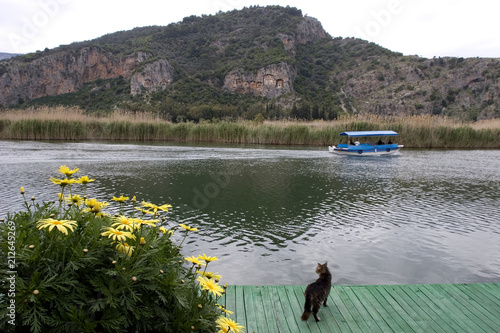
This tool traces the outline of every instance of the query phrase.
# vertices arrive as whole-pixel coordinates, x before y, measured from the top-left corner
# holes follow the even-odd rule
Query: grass
[[[174,124],[149,113],[130,113],[116,111],[106,116],[87,115],[80,108],[54,107],[41,107],[43,108],[0,112],[0,139],[29,140],[126,140],[149,141],[179,141],[290,145],[330,145],[339,143],[339,134],[344,131],[365,130],[393,130],[399,133],[398,143],[410,148],[500,148],[500,119],[477,122],[464,122],[436,116],[388,117],[367,115],[343,117],[337,120],[308,122],[290,121],[267,121],[260,123],[251,121],[229,122],[222,121],[194,123],[190,122]]]

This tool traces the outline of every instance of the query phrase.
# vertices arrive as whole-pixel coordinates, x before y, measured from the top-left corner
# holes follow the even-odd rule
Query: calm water
[[[384,284],[500,282],[500,150],[404,150],[397,156],[370,158],[331,156],[325,147],[300,148],[278,147],[199,146],[176,144],[129,144],[14,142],[0,141],[0,216],[4,217],[7,212],[23,209],[18,187],[25,186],[27,197],[36,196],[37,200],[54,200],[59,188],[47,179],[51,176],[59,176],[56,170],[63,164],[80,168],[79,176],[87,175],[97,180],[90,185],[89,195],[105,201],[122,194],[159,204],[170,203],[175,207],[169,215],[170,225],[183,223],[200,228],[200,232],[190,237],[183,247],[183,255],[190,256],[204,253],[221,258],[209,266],[213,271],[222,274],[224,283],[258,285],[308,284],[316,278],[314,271],[317,262],[328,261],[335,284]]]

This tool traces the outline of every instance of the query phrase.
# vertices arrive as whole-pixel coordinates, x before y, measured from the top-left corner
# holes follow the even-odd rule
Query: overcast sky
[[[417,55],[429,58],[434,56],[479,57],[500,57],[500,4],[493,0],[323,0],[254,1],[232,0],[198,0],[180,1],[152,0],[0,0],[0,52],[26,53],[95,38],[117,31],[152,25],[167,25],[191,15],[201,16],[255,5],[288,5],[301,9],[303,14],[317,18],[332,37],[358,37],[406,55]]]

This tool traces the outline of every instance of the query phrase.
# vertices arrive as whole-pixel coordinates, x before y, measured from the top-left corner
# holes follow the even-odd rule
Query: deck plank
[[[492,321],[493,321],[495,325],[500,326],[500,317],[496,315],[500,312],[500,305],[493,302],[485,295],[479,290],[478,286],[472,285],[457,285],[457,286],[463,294],[471,298],[474,302],[476,304],[482,308],[482,312]]]
[[[473,299],[459,290],[457,286],[453,285],[452,286],[436,285],[431,286],[441,292],[446,293],[450,300],[460,312],[462,312],[469,320],[473,321],[476,325],[480,327],[483,332],[489,332],[494,331],[494,327],[498,325],[493,321],[492,321],[484,310],[480,305],[473,301]]]
[[[284,333],[292,331],[289,327],[288,322],[290,323],[293,328],[294,318],[287,318],[286,313],[290,312],[286,309],[290,306],[288,303],[284,303],[280,300],[277,289],[280,286],[266,286],[265,291],[268,295],[272,309],[270,314],[272,314],[274,318],[278,332],[282,332]]]
[[[346,302],[351,302],[355,308],[357,313],[359,314],[359,320],[358,324],[361,328],[365,325],[368,329],[365,331],[368,332],[378,333],[383,332],[381,328],[377,325],[376,320],[373,319],[363,304],[356,295],[353,291],[352,288],[342,287],[335,286],[335,288],[342,297],[346,298]]]
[[[235,312],[230,317],[246,327],[247,333],[284,333],[383,332],[500,332],[500,282],[486,284],[443,284],[419,285],[333,286],[328,301],[329,307],[322,306],[319,312],[322,321],[316,323],[312,315],[308,321],[302,321],[300,317],[303,311],[305,286],[228,286],[225,295],[219,299],[219,303],[225,305],[227,309]]]
[[[347,289],[351,291],[353,295],[352,296],[353,298],[356,297],[368,313],[371,318],[376,324],[382,332],[391,332],[393,331],[384,319],[382,314],[377,305],[370,302],[370,298],[363,292],[363,286],[355,286],[353,287],[347,287]]]
[[[268,327],[268,322],[266,319],[266,317],[262,292],[262,287],[255,287],[247,290],[249,290],[250,297],[247,298],[247,295],[245,295],[245,299],[250,299],[251,303],[252,313],[252,320],[247,319],[247,325],[251,327],[251,332],[272,332]],[[272,325],[271,321],[269,324]]]
[[[383,286],[383,288],[390,296],[394,298],[397,303],[402,307],[423,330],[423,332],[440,332],[444,329],[438,325],[434,319],[427,313],[410,297],[398,286],[389,285],[387,286]]]
[[[405,332],[419,332],[417,333],[429,332],[420,327],[419,325],[409,313],[400,304],[398,299],[389,294],[385,288],[379,288],[375,287],[370,291],[374,294],[378,294],[378,298],[380,299],[386,309],[392,309],[392,317],[399,322],[399,326],[403,328]]]
[[[448,315],[467,331],[470,332],[476,332],[478,333],[483,331],[477,324],[474,320],[469,312],[462,312],[457,306],[456,302],[454,302],[448,297],[443,293],[436,290],[434,286],[430,285],[422,285],[420,287],[423,292],[427,294],[430,299],[438,300],[441,308],[446,309]]]
[[[431,295],[430,295],[423,290],[423,285],[409,285],[405,287],[405,293],[414,295],[416,299],[420,300],[419,305],[434,315],[433,319],[439,322],[440,325],[444,327],[447,326],[443,331],[455,332],[459,332],[470,333],[470,329],[460,324],[457,320],[456,316],[443,305],[440,299],[436,299]]]
[[[287,321],[288,327],[288,332],[300,332],[300,317],[302,313],[301,310],[301,306],[297,302],[294,294],[292,299],[290,298],[286,288],[282,286],[277,286],[276,291],[279,299],[279,303],[282,305],[283,315]]]

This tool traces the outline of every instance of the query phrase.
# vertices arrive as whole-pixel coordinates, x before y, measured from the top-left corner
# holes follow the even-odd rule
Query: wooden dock
[[[500,332],[500,282],[490,284],[439,284],[417,285],[333,286],[328,301],[328,307],[322,306],[318,314],[322,321],[316,323],[312,315],[307,322],[301,321],[300,317],[303,311],[305,286],[228,286],[226,293],[218,302],[235,313],[229,317],[245,327],[247,333],[302,332],[326,333],[339,332],[448,332],[487,333]]]

